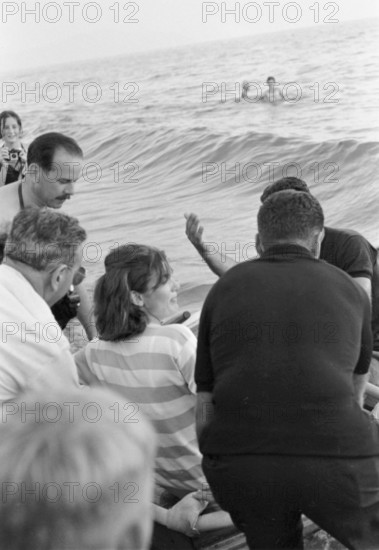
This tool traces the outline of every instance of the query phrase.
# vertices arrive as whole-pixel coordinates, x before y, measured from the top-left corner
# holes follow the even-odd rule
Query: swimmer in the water
[[[285,99],[281,91],[276,87],[277,85],[274,77],[268,77],[266,82],[269,89],[264,92],[261,97],[258,90],[262,90],[259,84],[254,83],[244,80],[242,84],[242,89],[241,98],[248,101],[253,102],[260,101],[269,102],[274,104]],[[251,86],[252,90],[250,97],[248,94]]]
[[[275,87],[277,85],[274,77],[270,76],[269,76],[266,81],[267,85],[268,85],[269,89],[265,91],[261,99],[266,102],[275,103],[279,101],[283,101],[284,97],[282,93],[279,89]]]
[[[242,99],[246,99],[247,98],[247,94],[249,87],[249,82],[245,80],[244,80],[242,84],[242,93],[241,95]]]

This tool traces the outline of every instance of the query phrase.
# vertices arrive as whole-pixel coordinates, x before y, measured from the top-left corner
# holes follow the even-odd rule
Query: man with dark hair
[[[58,209],[74,194],[74,185],[81,174],[83,159],[83,152],[74,139],[57,132],[50,132],[37,137],[29,146],[27,156],[27,171],[24,179],[4,187],[0,189],[0,234],[6,234],[13,218],[20,210],[28,206],[47,207]],[[57,304],[53,307],[53,311],[61,327],[65,327],[69,319],[77,314],[86,331],[88,338],[92,339],[96,334],[92,319],[90,301],[84,288],[78,286],[76,290],[79,296],[79,306],[78,311],[67,295]]]
[[[287,190],[302,191],[310,194],[311,193],[309,188],[305,181],[293,176],[289,176],[276,181],[270,185],[265,188],[260,198],[261,204],[273,193],[278,191]]]
[[[195,377],[197,388],[197,425],[204,472],[219,505],[230,514],[237,527],[244,531],[250,548],[302,548],[302,512],[350,549],[377,550],[379,537],[379,428],[362,409],[363,396],[371,354],[370,305],[368,297],[359,285],[343,271],[316,259],[320,249],[323,226],[323,212],[317,200],[307,192],[282,191],[269,196],[258,211],[258,238],[261,258],[244,262],[227,272],[213,287],[207,297],[201,314]]]
[[[73,138],[56,132],[50,132],[37,137],[30,145],[27,154],[27,162],[28,166],[36,165],[46,172],[51,171],[54,167],[58,169],[58,164],[55,158],[56,149],[62,149],[73,157],[77,157],[79,159],[83,160],[83,151]],[[75,163],[71,161],[73,165]]]
[[[49,307],[66,294],[71,284],[75,284],[81,265],[83,243],[87,235],[75,218],[47,209],[28,207],[19,212],[14,219],[5,246],[3,263],[0,267],[0,324],[2,332],[2,344],[0,348],[0,402],[10,400],[23,388],[45,387],[47,388],[64,384],[78,387],[78,377],[74,361],[71,355],[69,343],[56,322]]]
[[[377,262],[377,250],[357,231],[324,227],[321,246],[320,258],[348,273],[365,291],[372,301],[372,328],[374,339],[374,349],[379,350],[379,268]],[[188,214],[186,228],[187,237],[194,246],[213,272],[220,276],[237,263],[232,258],[214,251],[209,253],[205,244],[202,239],[203,228],[195,214]],[[285,190],[291,190],[310,193],[309,187],[304,181],[296,177],[285,177],[266,187],[260,199],[262,203],[274,193]]]
[[[83,159],[83,153],[81,149],[73,139],[62,134],[53,132],[38,136],[29,147],[27,155],[27,171],[24,179],[0,189],[0,219],[1,229],[6,228],[19,210],[27,206],[61,208],[64,202],[74,194],[74,184],[81,174]]]

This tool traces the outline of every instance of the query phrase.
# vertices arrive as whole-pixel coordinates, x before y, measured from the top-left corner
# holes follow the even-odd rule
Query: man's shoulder
[[[252,283],[255,278],[261,279],[265,277],[269,271],[275,270],[275,264],[283,264],[283,261],[293,268],[294,275],[304,271],[308,273],[311,269],[315,277],[320,277],[324,280],[339,280],[355,287],[356,285],[350,275],[337,266],[321,258],[320,259],[308,256],[293,256],[283,252],[283,255],[275,255],[275,259],[279,259],[279,262],[273,262],[270,256],[252,259],[238,264],[229,270],[216,283],[213,288],[220,287],[222,292],[224,285],[234,285],[243,278],[249,278]]]
[[[350,229],[325,227],[325,234],[324,241],[329,244],[343,244],[350,241],[363,244],[372,247],[372,246],[369,242],[362,234],[357,231]]]
[[[347,229],[331,228],[327,227],[325,230],[325,236],[322,243],[321,250],[321,258],[344,269],[345,264],[361,262],[365,262],[373,266],[376,262],[378,253],[375,247],[362,235],[358,232],[353,230]]]

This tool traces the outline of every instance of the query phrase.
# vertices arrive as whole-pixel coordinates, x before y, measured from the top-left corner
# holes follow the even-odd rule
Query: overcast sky
[[[292,28],[297,29],[305,26],[328,25],[332,33],[336,19],[340,22],[368,17],[379,17],[379,0],[339,0],[335,2],[307,0],[292,2],[282,0],[272,1],[259,0],[255,2],[246,1],[204,2],[197,0],[138,0],[134,2],[103,0],[92,2],[86,0],[30,1],[18,1],[1,1],[0,51],[2,55],[0,71],[3,76],[23,69],[79,60],[96,58],[193,43],[251,35]],[[235,13],[227,12],[234,9]]]

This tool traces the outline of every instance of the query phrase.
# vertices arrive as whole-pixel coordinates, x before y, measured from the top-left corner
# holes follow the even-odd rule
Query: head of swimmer
[[[262,204],[258,214],[258,234],[256,238],[258,251],[262,252],[277,244],[285,245],[296,244],[308,249],[315,257],[319,257],[322,240],[324,236],[324,215],[321,205],[311,193],[306,183],[297,177],[286,177],[277,181],[265,189],[261,197]]]
[[[82,171],[83,157],[83,152],[74,139],[57,132],[50,132],[37,137],[29,146],[27,154],[27,164],[28,166],[26,176],[27,184],[31,186],[32,194],[35,202],[35,206],[47,206],[53,208],[60,208],[66,200],[71,198],[74,193],[74,185],[80,176]]]
[[[276,82],[274,77],[270,76],[269,76],[266,81],[267,84],[269,88],[269,90],[273,90]]]

